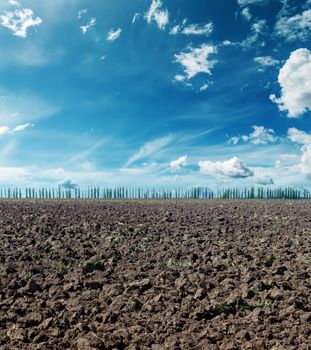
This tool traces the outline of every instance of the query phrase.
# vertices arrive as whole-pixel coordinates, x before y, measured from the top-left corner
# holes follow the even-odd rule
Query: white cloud
[[[284,153],[286,154],[281,154],[280,157],[281,160],[286,160],[284,161],[290,160],[294,160],[299,158],[299,155],[290,153]]]
[[[275,135],[275,133],[273,129],[268,129],[262,126],[257,126],[255,125],[251,128],[253,128],[253,132],[248,135],[236,136],[229,139],[228,143],[231,144],[237,144],[241,141],[248,142],[252,144],[259,145],[265,145],[271,143],[275,143],[278,139]]]
[[[186,166],[187,164],[187,155],[183,155],[185,156],[182,156],[176,160],[171,161],[170,164],[170,169],[173,171],[178,171],[182,169],[182,167]]]
[[[25,123],[27,124],[22,124],[15,127],[12,131],[15,132],[19,132],[24,130],[34,125],[30,123]]]
[[[17,125],[29,123],[34,123],[39,120],[50,117],[56,113],[60,110],[59,106],[50,104],[44,100],[37,96],[29,92],[25,93],[22,91],[17,91],[13,93],[11,91],[0,89],[0,95],[4,96],[0,100],[0,125],[4,125],[12,129]]]
[[[179,25],[175,26],[171,29],[170,34],[173,35],[181,34],[189,36],[190,35],[202,35],[207,36],[211,34],[213,30],[213,25],[211,22],[204,25],[192,24],[187,26],[183,24],[184,25]]]
[[[241,6],[247,6],[251,4],[256,5],[256,4],[259,5],[265,4],[269,2],[270,1],[272,0],[238,0],[238,4]]]
[[[185,80],[186,79],[185,76],[181,75],[176,75],[175,77],[175,81],[180,82]]]
[[[279,60],[272,58],[274,57],[268,56],[259,56],[254,58],[254,62],[259,64],[260,65],[264,67],[270,67],[278,65],[280,63]]]
[[[270,96],[271,100],[276,103],[281,111],[288,111],[288,117],[294,118],[298,117],[305,112],[311,110],[311,79],[310,75],[311,69],[311,51],[305,48],[302,48],[292,52],[289,58],[280,70],[278,77],[278,81],[281,87],[281,95],[278,99],[274,94]]]
[[[288,137],[292,142],[304,145],[311,145],[311,135],[306,133],[306,132],[299,130],[295,128],[289,128],[288,131]]]
[[[233,43],[229,40],[225,40],[221,43],[225,46],[231,46],[232,44]]]
[[[235,137],[231,137],[228,141],[228,144],[234,144],[234,145],[238,144],[242,137],[238,136],[233,136]]]
[[[20,3],[18,1],[14,0],[9,0],[8,4],[9,2],[9,5],[17,7],[20,7]]]
[[[241,15],[248,21],[251,21],[252,17],[252,15],[249,8],[247,7],[246,7],[241,11]]]
[[[0,136],[4,135],[10,132],[10,128],[6,126],[2,126],[1,128],[0,126]]]
[[[272,178],[267,176],[258,176],[260,177],[255,177],[254,179],[257,184],[262,185],[274,185],[274,182]]]
[[[144,144],[135,154],[130,157],[126,163],[125,167],[126,167],[139,160],[141,160],[151,156],[161,151],[162,150],[172,142],[173,138],[172,136],[166,136]]]
[[[215,60],[209,60],[209,56],[218,52],[215,46],[203,44],[199,47],[195,48],[190,47],[187,52],[182,52],[178,54],[175,54],[176,62],[182,66],[184,70],[184,76],[188,79],[195,77],[198,73],[203,73],[211,75],[211,71],[217,61]]]
[[[83,34],[86,34],[88,30],[92,27],[96,25],[96,19],[92,17],[89,22],[85,25],[80,26],[80,30],[81,29]]]
[[[260,44],[262,47],[264,44],[264,42],[260,41],[261,37],[265,36],[267,32],[267,24],[266,20],[256,20],[251,26],[251,31],[247,38],[240,43],[236,43],[233,45],[238,45],[242,47],[243,49],[247,49],[251,47],[256,44]]]
[[[0,136],[7,134],[19,132],[24,130],[31,126],[34,126],[30,123],[26,123],[26,124],[17,125],[17,126],[11,129],[7,126],[4,126],[0,127]]]
[[[107,36],[107,40],[110,41],[114,41],[119,38],[122,32],[122,29],[120,28],[114,31],[112,28],[109,32]]]
[[[28,33],[28,29],[32,27],[37,27],[42,23],[42,19],[39,17],[34,17],[33,9],[18,9],[13,12],[11,11],[5,11],[0,17],[1,25],[11,30],[17,36],[24,38],[26,38]]]
[[[217,162],[205,161],[199,161],[199,165],[201,173],[206,174],[219,175],[232,178],[245,178],[250,177],[254,175],[253,171],[248,168],[238,157],[234,157],[230,159],[222,162],[218,161]]]
[[[141,15],[140,13],[135,13],[132,20],[132,24],[134,24]]]
[[[86,9],[81,9],[78,13],[78,19],[80,19],[85,15],[87,14],[88,10]]]
[[[161,9],[163,4],[161,0],[152,0],[151,6],[145,15],[145,18],[149,24],[153,21],[154,21],[158,24],[159,29],[164,30],[166,26],[169,22],[169,14],[167,9]]]
[[[311,9],[310,9],[291,17],[281,17],[277,22],[275,28],[275,34],[279,37],[281,37],[290,42],[294,42],[298,40],[303,41],[307,41],[310,36],[311,30]]]
[[[301,149],[302,153],[302,154],[299,166],[302,174],[307,175],[309,178],[311,175],[311,134],[307,134],[306,132],[299,130],[295,128],[290,128],[288,131],[288,137],[292,142],[297,143],[303,145]]]
[[[200,87],[200,91],[202,92],[208,90],[209,86],[209,85],[210,84],[206,83],[204,84]]]

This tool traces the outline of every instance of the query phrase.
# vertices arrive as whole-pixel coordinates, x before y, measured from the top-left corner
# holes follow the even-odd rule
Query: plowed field
[[[115,349],[151,349],[155,350],[172,349],[275,349],[311,349],[311,202],[301,201],[199,201],[26,201],[0,201],[0,350]]]

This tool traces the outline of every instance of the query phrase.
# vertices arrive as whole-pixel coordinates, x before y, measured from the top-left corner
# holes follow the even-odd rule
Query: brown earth
[[[0,208],[0,350],[115,349],[221,349],[225,350],[242,349],[311,349],[311,202],[259,201],[188,201],[1,201]]]

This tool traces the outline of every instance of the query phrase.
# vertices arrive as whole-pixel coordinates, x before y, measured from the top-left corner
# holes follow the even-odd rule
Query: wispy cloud
[[[184,75],[177,75],[176,80],[192,79],[192,78],[201,73],[212,75],[211,71],[217,61],[215,60],[210,60],[210,55],[216,54],[217,50],[215,46],[204,44],[203,43],[200,47],[196,48],[189,47],[187,51],[176,54],[175,55],[176,62],[180,64],[184,71]]]
[[[135,13],[132,20],[132,24],[134,24],[141,15],[140,13]]]
[[[298,14],[291,17],[281,17],[277,22],[275,26],[275,35],[282,38],[287,41],[291,42],[295,42],[298,40],[303,41],[307,41],[311,34],[311,9],[310,9]]]
[[[158,24],[159,29],[164,30],[166,26],[169,22],[169,14],[167,9],[162,9],[163,4],[161,0],[152,0],[151,6],[145,15],[145,18],[149,24],[153,21],[154,21]]]
[[[238,4],[241,6],[256,5],[261,5],[269,3],[272,0],[238,0]]]
[[[10,128],[6,126],[2,126],[1,128],[0,126],[0,136],[7,134],[10,132]]]
[[[87,9],[81,9],[78,13],[78,19],[80,19],[86,15],[88,11]]]
[[[93,17],[92,17],[89,22],[85,25],[80,26],[80,28],[83,34],[86,34],[90,28],[96,25],[96,19]]]
[[[17,125],[17,126],[11,129],[10,127],[6,126],[4,126],[0,127],[0,136],[7,134],[11,134],[15,133],[20,132],[34,125],[30,123],[26,123],[26,124]]]
[[[241,12],[241,14],[245,20],[246,19],[248,22],[251,21],[252,17],[252,15],[249,8],[247,7],[245,7]]]
[[[1,25],[11,30],[14,35],[22,38],[26,38],[28,34],[28,29],[32,27],[37,27],[42,23],[42,19],[39,17],[35,17],[32,9],[25,8],[23,9],[17,9],[14,11],[5,11],[0,17]]]
[[[125,167],[127,167],[137,161],[142,160],[154,155],[159,152],[161,151],[173,141],[173,137],[171,136],[166,136],[146,143],[135,153],[129,158],[125,165]]]
[[[263,44],[263,39],[268,32],[268,29],[266,20],[260,19],[262,20],[256,20],[251,26],[251,31],[245,40],[244,40],[240,43],[236,43],[236,45],[240,46],[244,49],[248,49],[252,47],[254,45],[262,46]]]
[[[261,66],[260,70],[263,71],[265,71],[267,67],[272,67],[277,66],[280,62],[279,60],[272,58],[274,57],[268,56],[259,56],[254,58],[254,62],[260,65]]]
[[[25,124],[18,125],[12,130],[15,134],[15,132],[19,132],[24,130],[28,128],[33,126],[33,124],[29,123],[27,123]]]
[[[9,3],[8,1],[9,5],[17,7],[20,7],[21,6],[19,2],[15,0],[9,0]]]
[[[120,28],[116,30],[111,29],[108,34],[107,36],[107,40],[110,41],[114,41],[119,38],[122,32],[122,29]]]
[[[211,22],[204,25],[195,24],[187,25],[183,23],[182,25],[178,25],[172,28],[170,32],[171,35],[174,35],[181,34],[189,36],[190,35],[195,35],[199,36],[200,35],[205,36],[209,36],[213,31],[213,23]]]
[[[0,89],[0,95],[2,95],[2,98],[0,98],[0,123],[13,129],[16,125],[20,125],[29,123],[33,123],[39,120],[50,117],[60,111],[60,107],[49,103],[47,101],[36,95],[32,93],[28,92],[19,91],[12,93],[11,91]]]

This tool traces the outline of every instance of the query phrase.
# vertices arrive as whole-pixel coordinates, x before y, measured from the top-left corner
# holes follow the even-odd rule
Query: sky
[[[80,0],[0,0],[0,186],[81,186],[132,186],[169,188],[247,186],[292,186],[303,188],[311,188],[311,0]]]

